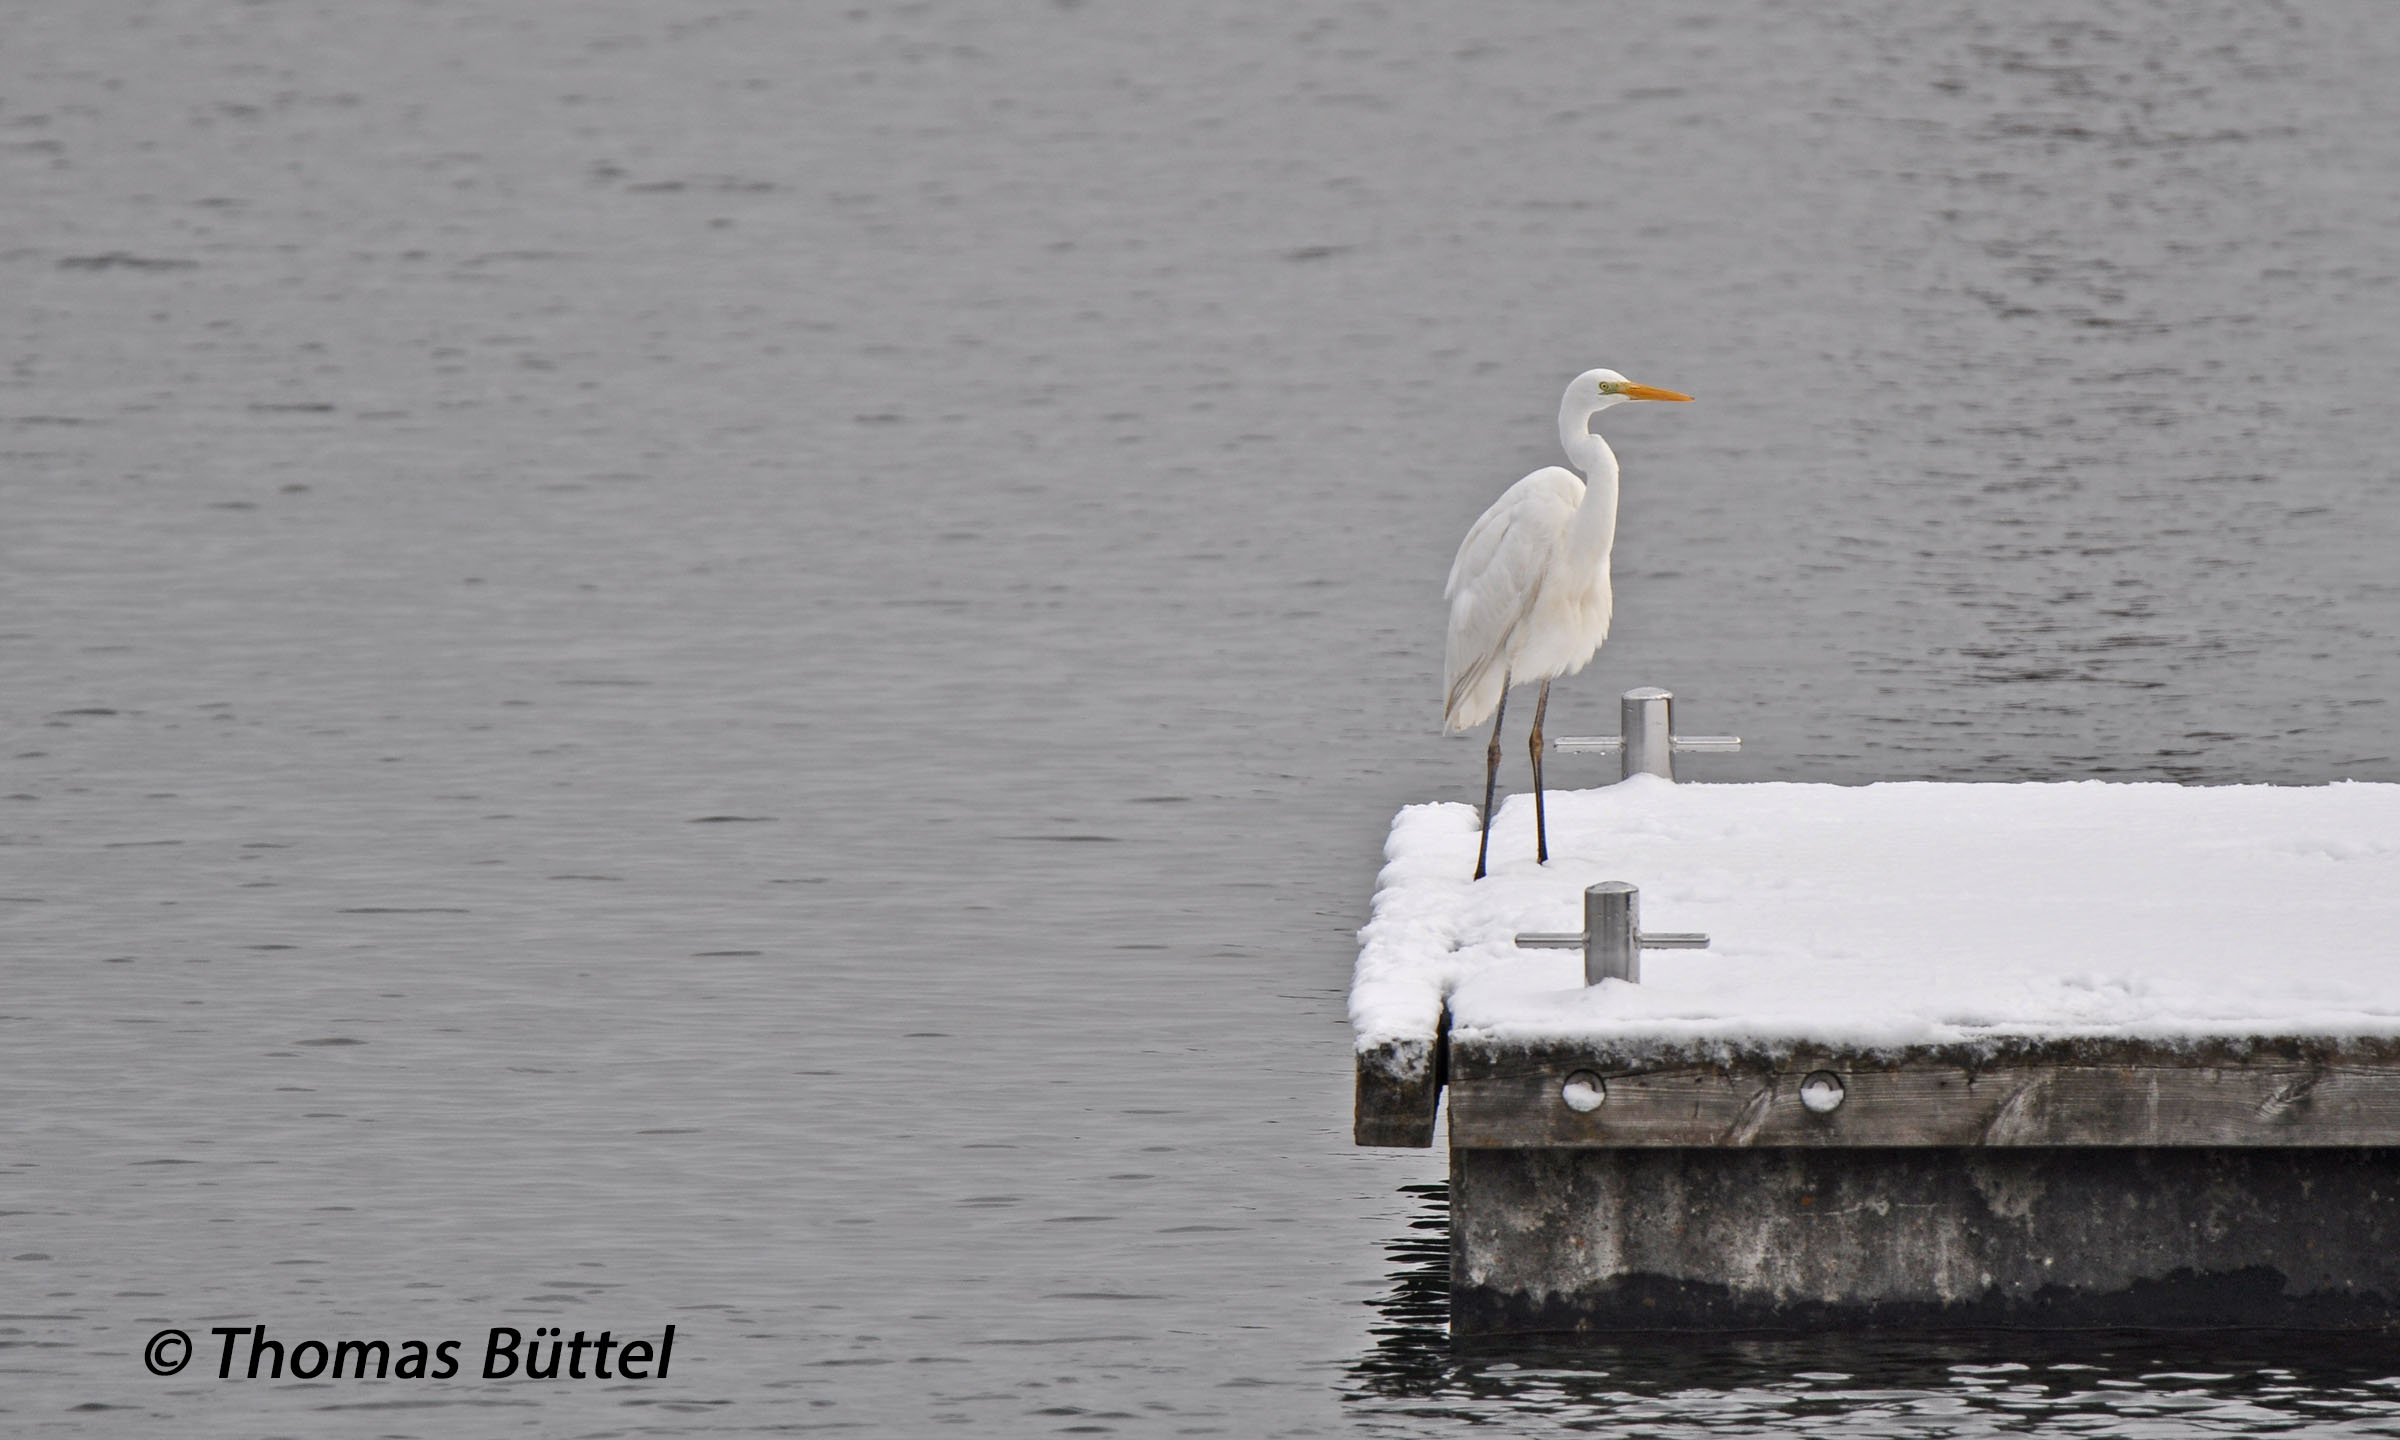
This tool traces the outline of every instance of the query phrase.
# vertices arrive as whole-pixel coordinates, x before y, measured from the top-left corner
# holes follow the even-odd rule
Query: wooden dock
[[[1480,821],[1465,805],[1412,805],[1396,815],[1353,983],[1357,1144],[1430,1147],[1446,1111],[1452,1187],[1452,1333],[1462,1342],[1529,1334],[1967,1327],[2400,1329],[2400,785],[1675,785],[1662,691],[1626,696],[1625,784],[1550,795],[1548,864],[1504,863],[1471,881]],[[1521,806],[1495,822],[1502,854],[1530,839]]]

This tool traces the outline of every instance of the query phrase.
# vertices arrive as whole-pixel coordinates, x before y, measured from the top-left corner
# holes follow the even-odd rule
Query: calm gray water
[[[1554,702],[1554,731],[1603,728],[1624,687],[1672,685],[1690,726],[1749,738],[1707,778],[2399,780],[2400,20],[2386,4],[859,6],[87,2],[0,8],[0,1427],[28,1435],[1128,1434],[1985,1434],[2400,1434],[2400,1355],[2274,1342],[1888,1342],[1448,1358],[1437,1330],[1440,1153],[1353,1150],[1343,988],[1391,809],[1477,788],[1480,745],[1437,737],[1442,575],[1459,534],[1503,485],[1554,456],[1557,391],[1592,364],[1702,397],[1607,417],[1626,470],[1616,636]],[[263,1324],[276,1340],[463,1338],[470,1375],[491,1325],[650,1335],[679,1334],[663,1383],[218,1381],[210,1327]],[[142,1368],[145,1339],[167,1325],[200,1337],[202,1360],[170,1380]]]

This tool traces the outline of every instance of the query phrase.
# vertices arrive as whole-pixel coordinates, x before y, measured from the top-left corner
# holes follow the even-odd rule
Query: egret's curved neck
[[[1562,404],[1559,419],[1559,432],[1562,446],[1574,467],[1588,477],[1605,467],[1613,481],[1617,469],[1613,454],[1603,440],[1589,430],[1589,422],[1605,405],[1571,395]]]
[[[1564,539],[1571,554],[1583,563],[1596,567],[1604,566],[1612,546],[1618,501],[1619,466],[1613,452],[1601,437],[1588,430],[1591,417],[1607,406],[1571,398],[1561,406],[1560,422],[1561,442],[1572,464],[1586,476],[1586,495]]]

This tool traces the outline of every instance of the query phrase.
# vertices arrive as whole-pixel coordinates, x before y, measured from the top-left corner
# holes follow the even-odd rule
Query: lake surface
[[[1556,394],[1593,364],[1701,397],[1603,417],[1625,466],[1616,634],[1553,702],[1553,733],[1607,729],[1626,687],[1670,685],[1687,728],[1746,737],[1696,779],[2399,781],[2400,24],[2384,4],[1647,7],[539,5],[284,3],[13,6],[0,41],[0,1420],[16,1433],[74,1435],[1227,1434],[2400,1434],[2400,1355],[2311,1341],[1873,1341],[1450,1357],[1438,1330],[1441,1153],[1354,1150],[1344,987],[1391,810],[1478,791],[1481,743],[1439,738],[1440,583],[1458,536],[1501,487],[1555,456]],[[217,1380],[211,1327],[264,1326],[278,1340],[481,1340],[492,1325],[654,1335],[675,1324],[672,1377],[645,1383]],[[161,1379],[141,1359],[161,1327],[198,1335],[201,1361]],[[1605,780],[1610,760],[1559,758],[1554,784]]]

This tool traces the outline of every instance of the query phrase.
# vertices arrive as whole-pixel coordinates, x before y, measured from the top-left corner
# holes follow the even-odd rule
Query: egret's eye
[[[1622,392],[1625,382],[1617,381],[1603,381],[1598,383],[1597,387],[1600,394],[1609,395],[1618,394]]]

